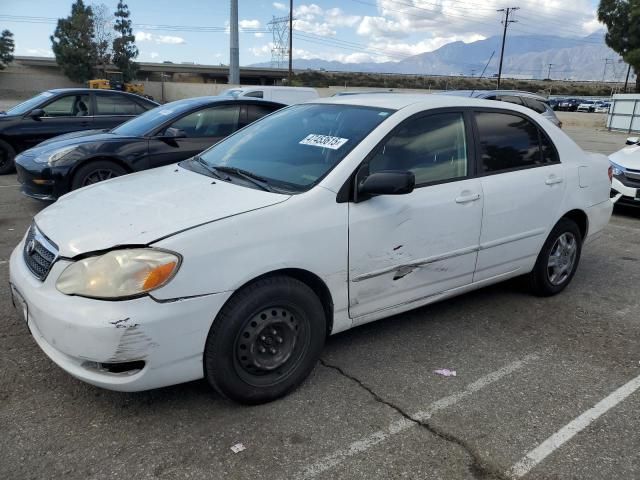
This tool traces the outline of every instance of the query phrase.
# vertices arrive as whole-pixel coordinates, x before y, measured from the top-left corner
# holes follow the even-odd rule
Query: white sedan
[[[38,214],[10,259],[10,280],[14,301],[39,346],[59,366],[81,380],[113,390],[138,391],[204,378],[221,394],[246,404],[278,399],[301,383],[315,366],[328,335],[521,275],[527,275],[536,295],[553,295],[566,288],[576,271],[584,243],[600,235],[611,215],[609,163],[605,156],[586,154],[558,128],[523,106],[450,96],[380,94],[335,97],[285,108],[247,127],[189,161],[108,181],[70,193]]]
[[[609,156],[611,164],[613,176],[612,187],[612,196],[614,201],[620,204],[631,206],[640,207],[640,137],[629,137],[627,140],[627,146],[619,151]]]

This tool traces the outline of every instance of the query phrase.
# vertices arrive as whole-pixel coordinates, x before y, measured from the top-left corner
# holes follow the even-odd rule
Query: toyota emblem
[[[26,246],[26,251],[29,256],[33,255],[34,251],[35,253],[36,246],[35,239],[34,241],[33,239],[29,241]]]

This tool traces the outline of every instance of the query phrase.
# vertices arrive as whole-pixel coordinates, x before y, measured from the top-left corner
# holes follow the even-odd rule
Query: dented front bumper
[[[149,296],[123,301],[104,301],[64,295],[55,288],[55,281],[70,261],[58,260],[44,282],[37,280],[22,261],[22,242],[12,253],[10,261],[10,282],[26,304],[27,323],[37,344],[58,365],[76,378],[104,388],[123,391],[137,391],[161,387],[203,378],[203,352],[210,326],[218,311],[230,296],[231,292],[207,295],[194,298],[159,302]],[[107,368],[124,363],[122,368]]]

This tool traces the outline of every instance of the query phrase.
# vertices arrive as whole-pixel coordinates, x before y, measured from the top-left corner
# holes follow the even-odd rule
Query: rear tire
[[[128,172],[122,167],[116,163],[108,160],[100,160],[98,161],[93,161],[81,166],[74,174],[71,186],[71,190],[75,190],[82,187],[127,174]]]
[[[211,386],[223,396],[244,404],[258,404],[268,402],[284,396],[302,383],[314,368],[320,356],[326,336],[326,320],[322,304],[310,287],[298,280],[285,276],[275,276],[261,279],[235,293],[219,313],[211,328],[205,345],[204,360],[205,377]]]
[[[561,292],[568,286],[576,272],[580,260],[582,245],[582,235],[579,228],[575,222],[567,218],[563,218],[553,227],[538,256],[534,269],[529,275],[530,284],[533,293],[539,296],[551,296]]]
[[[6,141],[0,140],[0,175],[8,174],[15,170],[15,165],[14,161],[16,153],[12,146],[8,143]]]

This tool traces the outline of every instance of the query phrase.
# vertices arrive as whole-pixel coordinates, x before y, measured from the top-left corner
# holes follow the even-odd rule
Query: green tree
[[[50,37],[52,44],[52,49],[58,64],[66,76],[70,79],[77,82],[85,82],[93,77],[93,67],[96,61],[96,47],[93,40],[94,28],[93,13],[91,7],[85,6],[82,0],[77,0],[72,6],[71,15],[63,19],[59,19],[54,34]]]
[[[0,35],[0,70],[4,69],[13,59],[14,46],[13,35],[9,30],[4,30]]]
[[[123,81],[128,82],[134,79],[136,74],[137,66],[133,60],[137,57],[139,52],[135,44],[135,37],[132,32],[129,7],[120,0],[118,3],[115,15],[116,19],[114,29],[118,35],[113,41],[113,62],[123,74]]]
[[[640,0],[601,0],[598,10],[598,19],[607,26],[608,31],[605,39],[608,46],[622,56],[625,62],[632,66],[637,76],[636,81],[636,92],[640,93]]]

